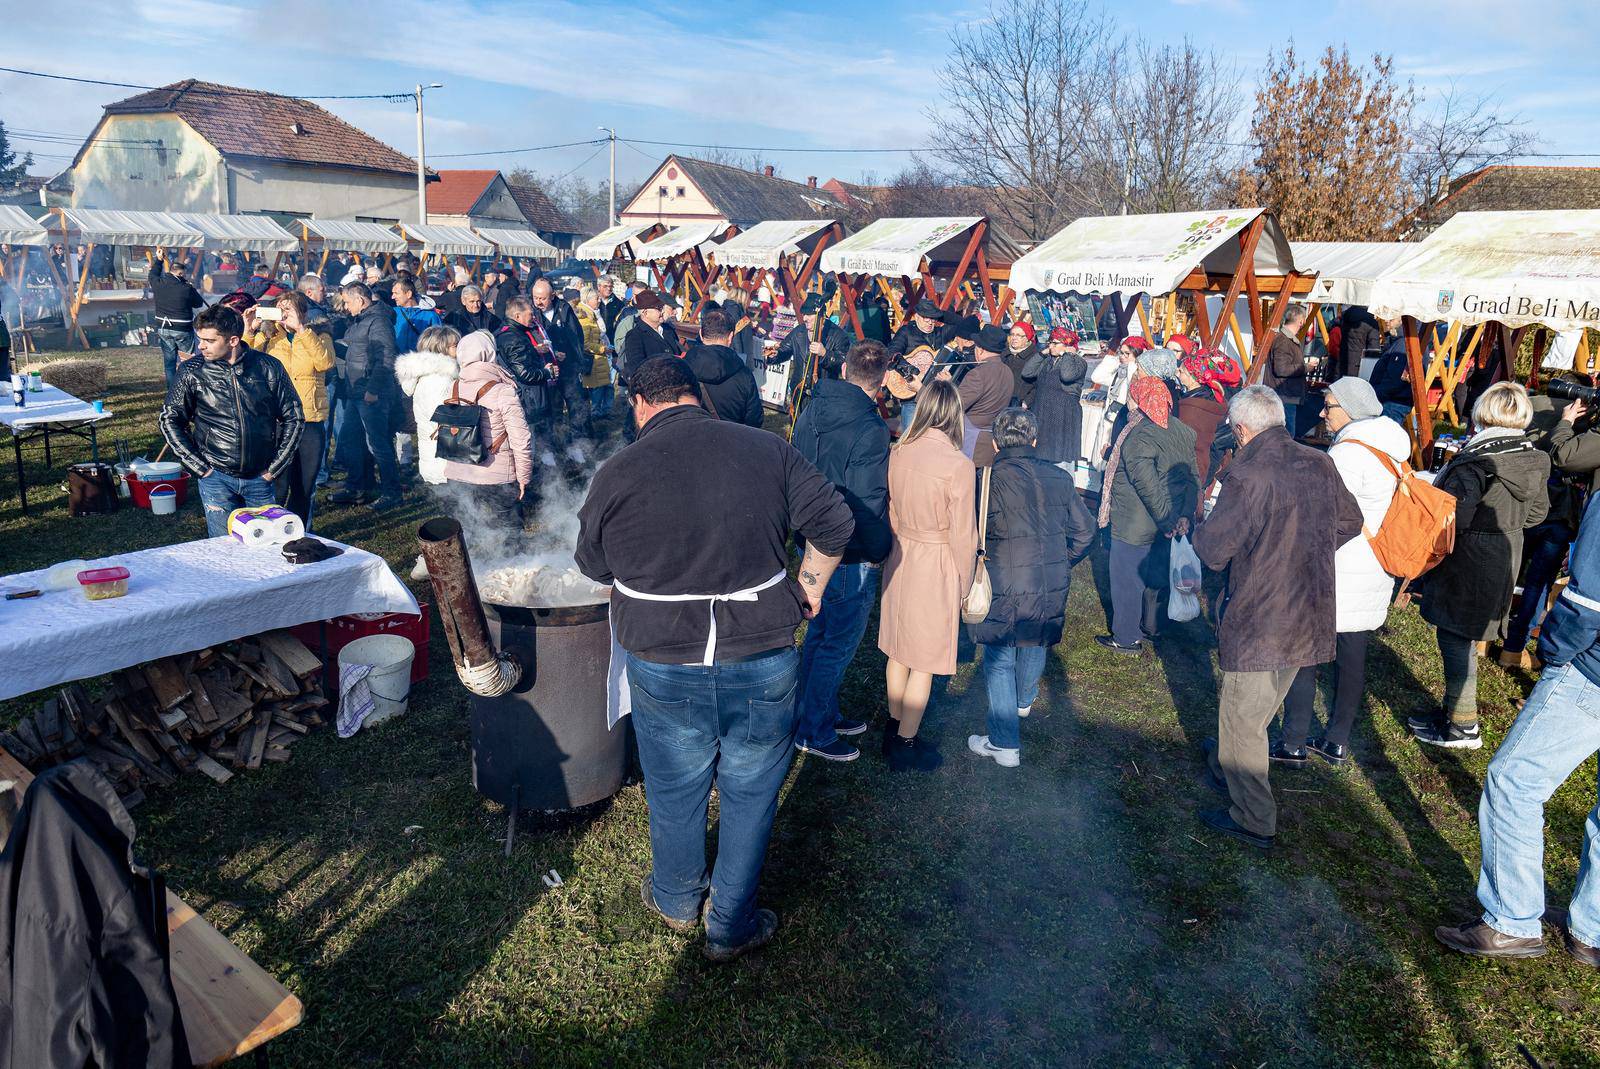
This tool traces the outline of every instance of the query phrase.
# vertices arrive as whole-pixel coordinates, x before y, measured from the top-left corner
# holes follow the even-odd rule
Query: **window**
[[[658,197],[664,198],[668,196],[668,187],[664,185],[658,187]]]
[[[680,198],[685,197],[685,187],[680,185],[676,187],[676,196]]]

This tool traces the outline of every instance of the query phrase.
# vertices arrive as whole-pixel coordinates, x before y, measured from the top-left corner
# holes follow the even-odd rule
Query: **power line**
[[[431,153],[429,158],[433,159],[450,158],[464,158],[546,151],[571,147],[592,145],[606,143],[607,139],[593,139],[557,144],[522,148],[456,153]]]
[[[223,95],[234,95],[238,90],[215,90],[200,86],[177,88],[127,83],[56,74],[9,67],[0,67],[0,72],[47,79],[93,85],[144,90],[167,90],[177,93]],[[399,102],[413,100],[413,92],[365,94],[283,94],[260,90],[246,90],[251,93],[287,99],[335,100],[379,99]]]

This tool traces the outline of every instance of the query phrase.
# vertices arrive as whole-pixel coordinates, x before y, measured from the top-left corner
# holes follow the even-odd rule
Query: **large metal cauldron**
[[[528,608],[483,604],[492,644],[527,666],[520,681],[507,695],[491,698],[473,695],[470,721],[473,758],[473,783],[478,793],[515,811],[572,811],[611,798],[621,787],[627,761],[627,718],[612,729],[607,728],[607,676],[611,647],[607,604],[557,608]]]

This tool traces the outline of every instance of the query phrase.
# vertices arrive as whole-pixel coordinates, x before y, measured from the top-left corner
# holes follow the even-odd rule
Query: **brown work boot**
[[[1591,946],[1582,942],[1574,937],[1569,929],[1563,924],[1560,928],[1563,939],[1564,946],[1569,955],[1581,964],[1600,969],[1600,947]]]
[[[1507,936],[1479,919],[1459,926],[1440,926],[1435,929],[1435,935],[1439,942],[1456,951],[1475,956],[1491,958],[1530,958],[1542,956],[1548,951],[1542,938],[1524,938]]]

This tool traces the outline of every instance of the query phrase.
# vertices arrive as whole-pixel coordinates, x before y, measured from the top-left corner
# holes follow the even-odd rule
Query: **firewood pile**
[[[66,687],[9,732],[0,732],[0,744],[33,772],[86,755],[115,786],[126,805],[138,804],[146,787],[170,785],[183,772],[198,771],[223,784],[236,769],[260,768],[264,761],[288,761],[292,744],[325,721],[321,712],[329,703],[320,690],[321,659],[285,630],[112,672],[102,699],[95,701],[77,682]]]

